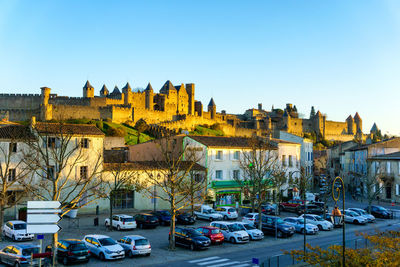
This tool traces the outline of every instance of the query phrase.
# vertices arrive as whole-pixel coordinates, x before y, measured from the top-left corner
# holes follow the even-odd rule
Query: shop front
[[[211,187],[215,193],[215,204],[217,207],[220,206],[231,206],[235,207],[241,204],[242,197],[241,186],[235,181],[213,181],[211,185]]]

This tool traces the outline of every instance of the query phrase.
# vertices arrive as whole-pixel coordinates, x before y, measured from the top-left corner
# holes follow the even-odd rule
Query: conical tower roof
[[[166,93],[171,90],[176,90],[176,89],[170,81],[171,80],[167,80],[163,86],[160,91],[162,93]]]
[[[210,107],[215,107],[216,105],[212,97],[208,105]]]
[[[131,87],[128,81],[126,84],[122,89],[124,91],[128,90],[131,91]]]
[[[353,121],[353,117],[350,115],[349,115],[346,120],[347,121]]]
[[[357,111],[354,117],[354,120],[357,121],[357,120],[360,121],[361,119],[361,118],[358,113]]]
[[[153,91],[153,89],[150,83],[151,82],[149,82],[145,90],[147,91],[151,91],[149,90]]]
[[[109,94],[109,91],[105,84],[104,83],[100,91],[100,92],[102,95],[106,95]]]
[[[379,131],[378,127],[377,127],[376,123],[374,123],[370,131],[371,133],[375,133]]]
[[[113,92],[110,94],[114,95],[121,94],[121,93],[118,87],[116,86],[115,85]]]
[[[84,86],[83,88],[87,89],[88,88],[93,88],[93,87],[88,80],[87,81]]]

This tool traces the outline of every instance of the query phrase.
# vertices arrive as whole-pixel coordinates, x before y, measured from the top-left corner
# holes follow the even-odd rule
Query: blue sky
[[[39,93],[41,85],[51,87],[53,92],[60,95],[81,96],[84,83],[88,78],[98,93],[104,82],[111,90],[116,84],[121,88],[128,80],[132,87],[145,87],[149,81],[157,91],[167,79],[175,84],[195,82],[197,99],[207,105],[210,98],[214,97],[218,111],[225,109],[229,113],[242,113],[247,109],[261,103],[269,110],[271,106],[282,107],[287,103],[294,103],[300,112],[308,117],[312,105],[328,115],[328,119],[344,121],[348,115],[358,111],[363,120],[364,133],[369,131],[374,121],[385,132],[400,135],[400,121],[397,117],[400,112],[400,1],[370,0],[317,1],[307,0],[245,1],[75,1],[34,1],[0,0],[0,93]]]

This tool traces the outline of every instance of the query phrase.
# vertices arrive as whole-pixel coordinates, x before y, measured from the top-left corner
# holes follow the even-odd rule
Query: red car
[[[201,233],[205,236],[209,238],[210,238],[212,244],[222,244],[224,240],[224,238],[223,234],[220,230],[219,228],[211,226],[203,226],[196,229],[196,230]]]
[[[302,200],[289,200],[289,201],[281,203],[280,204],[279,209],[282,211],[289,211],[296,212],[299,206],[304,204],[304,201]]]

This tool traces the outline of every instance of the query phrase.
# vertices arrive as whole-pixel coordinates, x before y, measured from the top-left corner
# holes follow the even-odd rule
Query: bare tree
[[[276,212],[280,212],[281,208],[280,203],[281,205],[283,193],[282,192],[287,185],[289,181],[288,172],[288,168],[282,164],[276,164],[273,171],[272,180],[273,187],[277,190],[276,197],[276,205],[277,207]]]
[[[30,167],[37,179],[30,187],[32,193],[37,199],[51,201],[60,201],[63,212],[61,217],[73,209],[87,205],[98,198],[96,189],[101,184],[102,158],[102,147],[96,148],[91,144],[91,140],[84,135],[81,131],[85,132],[89,129],[89,134],[102,135],[101,131],[93,126],[81,125],[71,125],[60,123],[32,123],[31,131],[36,138],[27,139],[25,143],[28,148],[23,157],[26,165]],[[55,248],[58,240],[58,232],[53,235],[53,251],[55,252]],[[53,264],[55,260],[55,253],[53,254]]]
[[[273,179],[272,175],[274,172],[278,159],[276,151],[277,148],[270,143],[268,139],[263,139],[254,137],[248,140],[250,148],[249,150],[243,150],[239,158],[240,167],[243,173],[242,177],[234,175],[233,179],[239,184],[241,184],[244,191],[250,201],[253,213],[256,208],[259,214],[259,222],[262,222],[261,218],[262,204],[267,191],[273,187]],[[261,229],[262,225],[261,223],[257,226]]]
[[[140,179],[138,171],[135,168],[133,163],[104,163],[103,178],[103,182],[100,189],[99,194],[101,197],[109,200],[109,217],[110,223],[109,227],[112,232],[112,225],[113,207],[116,203],[115,197],[117,193],[123,191],[128,192],[133,190],[136,191],[141,191],[145,186],[145,182]]]
[[[28,184],[32,181],[32,171],[30,167],[25,164],[22,151],[24,148],[23,141],[32,137],[27,126],[11,125],[2,128],[3,133],[7,136],[3,136],[4,139],[0,141],[0,180],[1,184],[0,197],[0,225],[4,225],[4,214],[5,210],[14,206],[22,202],[29,192],[29,187],[23,185]],[[2,240],[2,232],[0,235],[0,240]]]
[[[175,139],[167,137],[156,141],[158,149],[158,156],[153,159],[152,164],[156,167],[146,170],[148,181],[162,192],[154,196],[152,187],[146,187],[147,192],[151,197],[159,199],[169,203],[171,216],[169,247],[170,251],[175,249],[175,220],[177,211],[181,210],[191,205],[191,196],[193,192],[205,190],[204,182],[206,177],[204,176],[205,168],[197,164],[201,159],[194,153],[187,149],[187,144],[182,147],[177,146]],[[191,179],[190,174],[193,171],[202,175],[202,179],[198,181]]]
[[[373,172],[371,166],[372,165],[371,161],[367,161],[367,169],[366,174],[361,177],[366,192],[366,196],[368,204],[368,212],[371,213],[371,209],[372,203],[380,195],[384,188],[384,185],[386,181],[384,173],[380,168],[380,164],[375,165],[377,166]]]

